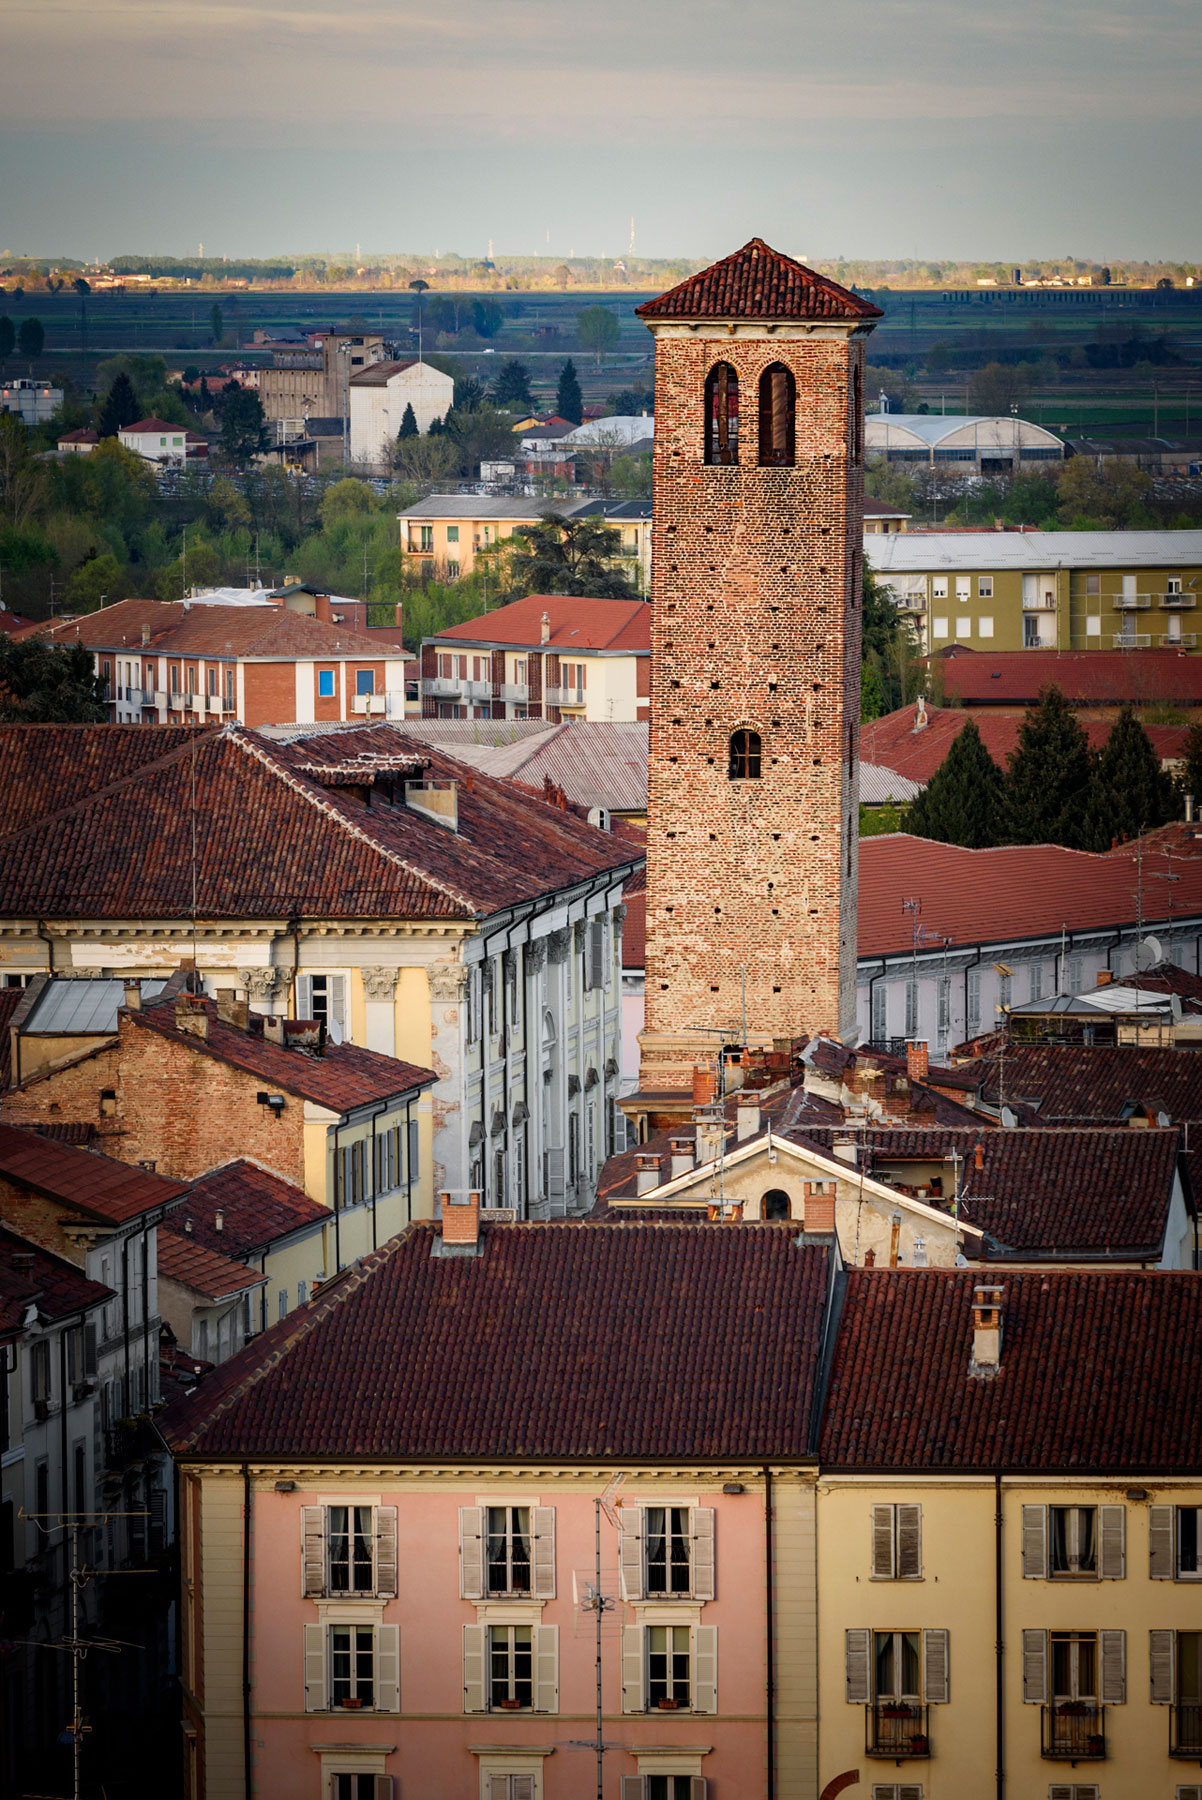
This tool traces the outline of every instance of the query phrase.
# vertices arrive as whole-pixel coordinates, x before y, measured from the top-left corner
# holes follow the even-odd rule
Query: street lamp
[[[429,284],[420,277],[410,282],[409,288],[417,293],[418,303],[419,364],[422,360],[422,295],[428,290]]]

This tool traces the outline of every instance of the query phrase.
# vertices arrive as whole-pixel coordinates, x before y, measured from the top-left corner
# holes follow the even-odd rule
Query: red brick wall
[[[290,661],[275,663],[245,663],[244,668],[244,698],[242,722],[249,726],[293,722],[297,714],[295,664]],[[336,710],[328,715],[318,713],[319,718],[327,716],[336,718],[340,715]]]

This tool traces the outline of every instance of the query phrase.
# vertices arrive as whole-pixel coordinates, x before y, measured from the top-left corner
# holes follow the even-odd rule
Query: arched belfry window
[[[762,749],[760,734],[748,728],[740,728],[731,735],[729,749],[729,779],[734,780],[753,779],[761,777]]]
[[[739,407],[737,373],[730,364],[723,362],[715,365],[707,377],[705,389],[705,460],[707,464],[729,465],[738,463]]]
[[[761,466],[792,466],[795,461],[795,382],[792,373],[783,364],[775,363],[764,369],[759,382],[759,462]]]

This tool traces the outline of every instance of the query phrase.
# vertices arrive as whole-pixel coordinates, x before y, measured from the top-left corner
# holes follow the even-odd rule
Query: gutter
[[[51,976],[57,973],[54,952],[54,937],[44,929],[44,921],[38,920],[37,935],[47,944],[48,962],[48,971]]]
[[[775,1800],[776,1786],[775,1745],[776,1732],[775,1699],[774,1545],[773,1540],[774,1507],[771,1469],[766,1463],[763,1470],[764,1482],[765,1557],[766,1683],[766,1800]]]
[[[1003,1503],[1002,1473],[998,1469],[994,1475],[995,1503],[995,1560],[994,1576],[995,1598],[995,1678],[996,1792],[997,1800],[1004,1800],[1005,1788],[1004,1685],[1003,1586],[1004,1565],[1003,1552],[1004,1510]]]
[[[242,1715],[244,1800],[252,1800],[253,1790],[250,1707],[251,1686],[250,1677],[250,1569],[252,1485],[248,1462],[243,1461],[241,1468],[243,1483],[242,1602]]]

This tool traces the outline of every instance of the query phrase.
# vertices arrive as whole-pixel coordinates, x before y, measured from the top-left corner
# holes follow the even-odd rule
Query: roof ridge
[[[186,741],[102,786],[54,811],[44,814],[7,833],[0,831],[0,842],[12,842],[32,830],[45,828],[96,802],[123,790],[149,773],[158,771],[192,751],[200,744],[205,745],[215,742],[228,731],[228,727],[206,727],[170,726],[161,729],[190,732]]]

